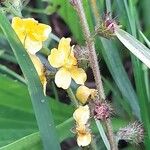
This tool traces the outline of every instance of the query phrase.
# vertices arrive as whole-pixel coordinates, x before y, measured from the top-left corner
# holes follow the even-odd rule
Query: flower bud
[[[76,96],[79,101],[83,104],[85,104],[88,100],[93,99],[91,100],[95,100],[98,94],[97,95],[97,90],[93,89],[89,89],[89,88],[83,85],[79,87],[78,88],[76,92]]]
[[[77,125],[76,128],[77,138],[77,142],[78,146],[82,146],[83,147],[87,146],[91,143],[92,137],[91,133],[88,127],[89,126],[83,125]]]
[[[88,121],[90,117],[90,113],[89,106],[87,105],[83,106],[79,106],[79,108],[77,108],[73,114],[73,118],[74,118],[77,124],[86,124]]]
[[[125,140],[125,141],[130,143],[133,144],[138,144],[142,142],[143,142],[144,136],[144,129],[142,125],[142,124],[139,123],[139,122],[135,122],[131,124],[130,124],[127,126],[123,128],[119,129],[119,131],[117,133],[117,138],[120,140]]]

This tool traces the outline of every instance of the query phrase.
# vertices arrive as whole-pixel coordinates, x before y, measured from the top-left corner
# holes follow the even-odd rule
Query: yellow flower
[[[88,121],[90,117],[90,113],[89,106],[87,105],[83,106],[79,106],[79,108],[77,108],[73,114],[73,118],[74,118],[78,126],[79,125],[85,125]]]
[[[89,130],[85,125],[81,125],[80,127],[80,125],[76,127],[77,137],[77,142],[78,146],[83,146],[81,147],[87,146],[91,143],[92,137],[92,136]]]
[[[41,82],[43,86],[43,91],[45,96],[46,94],[46,86],[47,82],[45,74],[45,70],[43,65],[40,60],[36,55],[29,54],[30,57],[32,61],[37,72]]]
[[[58,49],[55,48],[51,50],[51,54],[48,57],[48,59],[52,67],[57,68],[59,69],[56,74],[55,77],[55,82],[57,86],[62,88],[64,89],[68,89],[71,83],[71,79],[73,79],[77,84],[81,84],[83,85],[87,78],[85,71],[81,68],[78,68],[77,65],[77,60],[74,56],[73,49],[74,48],[70,46],[71,39],[69,38],[62,38],[59,43],[58,48]]]
[[[89,89],[89,88],[83,85],[79,87],[78,88],[76,92],[76,96],[79,101],[83,104],[85,104],[88,100],[89,98],[94,99],[97,95],[97,90],[93,89]]]
[[[30,54],[34,54],[39,51],[42,47],[42,42],[43,42],[48,39],[49,34],[51,31],[51,27],[47,25],[41,23],[37,23],[39,22],[32,18],[30,18],[22,19],[18,17],[14,17],[12,20],[12,26],[14,30],[18,36],[22,43]]]

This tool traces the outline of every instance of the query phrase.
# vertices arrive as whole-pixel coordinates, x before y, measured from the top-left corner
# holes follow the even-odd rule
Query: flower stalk
[[[79,16],[83,32],[87,47],[88,48],[90,57],[89,56],[90,65],[92,69],[94,76],[97,89],[98,93],[99,99],[101,102],[105,100],[105,95],[103,86],[101,77],[100,70],[98,63],[97,55],[96,54],[95,45],[93,41],[90,39],[91,35],[87,21],[84,11],[84,9],[81,0],[75,0],[74,5],[75,8]],[[118,149],[116,143],[113,133],[112,128],[111,121],[109,118],[105,121],[107,132],[108,130],[108,135],[111,147],[112,150],[116,150]]]

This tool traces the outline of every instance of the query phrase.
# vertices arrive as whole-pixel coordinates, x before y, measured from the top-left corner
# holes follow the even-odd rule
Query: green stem
[[[77,100],[71,88],[68,88],[67,91],[68,95],[73,103],[75,107],[78,107],[79,105]]]
[[[55,97],[56,100],[59,101],[59,97],[58,94],[55,83],[53,82],[52,81],[52,86]]]

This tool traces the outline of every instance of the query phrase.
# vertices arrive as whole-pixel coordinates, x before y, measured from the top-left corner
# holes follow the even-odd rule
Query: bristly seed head
[[[111,114],[112,114],[113,110],[111,106],[111,105],[106,102],[101,102],[97,100],[95,102],[94,100],[92,111],[92,113],[96,119],[101,120],[107,120],[105,119],[110,118]]]
[[[108,39],[114,37],[114,31],[116,27],[119,27],[116,22],[114,18],[113,20],[110,16],[110,12],[108,13],[106,13],[102,19],[102,20],[101,24],[96,26],[95,28],[95,32],[99,35],[103,37],[108,38]]]
[[[143,142],[144,138],[144,129],[142,124],[136,121],[137,122],[131,123],[127,126],[123,128],[119,129],[118,133],[117,131],[117,136],[118,140],[125,140],[125,141],[130,143],[133,144],[138,144]]]

